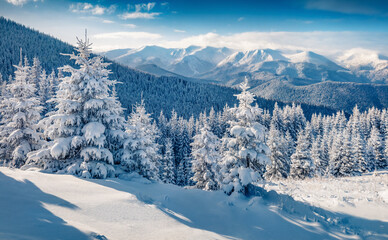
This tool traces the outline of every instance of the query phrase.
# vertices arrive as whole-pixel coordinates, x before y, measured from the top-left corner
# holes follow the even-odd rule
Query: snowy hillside
[[[306,202],[316,205],[318,201],[306,201],[313,191],[300,191],[299,185],[288,192],[292,195],[299,194],[295,199],[286,195],[260,190],[262,196],[246,198],[241,196],[227,196],[220,191],[214,192],[182,188],[167,184],[151,183],[134,175],[126,180],[117,179],[97,180],[87,180],[67,175],[48,174],[32,171],[24,171],[0,167],[0,188],[3,192],[0,196],[0,239],[104,239],[116,240],[125,239],[301,239],[386,239],[388,235],[388,218],[383,213],[388,211],[388,205],[378,197],[386,191],[387,178],[383,176],[378,178],[371,176],[353,180],[358,184],[356,189],[366,189],[370,186],[375,185],[375,194],[367,196],[370,204],[380,207],[380,214],[370,214],[364,217],[359,216],[360,206],[356,200],[347,214],[335,212],[333,207],[312,206]],[[336,183],[330,187],[338,190],[333,192],[321,190],[320,200],[330,201],[342,188],[350,196],[357,192],[344,185],[342,179],[330,183]]]
[[[260,185],[269,191],[273,190],[281,194],[289,195],[296,200],[337,212],[341,212],[363,218],[380,220],[386,222],[388,221],[388,192],[388,171],[382,171],[375,174],[370,173],[355,177],[333,178],[310,179],[305,181],[288,180],[276,181]]]

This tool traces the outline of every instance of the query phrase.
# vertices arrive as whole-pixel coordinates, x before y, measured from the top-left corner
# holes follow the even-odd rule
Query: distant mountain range
[[[264,81],[277,79],[291,81],[303,85],[307,85],[325,81],[344,82],[365,83],[388,84],[388,57],[373,52],[360,49],[346,52],[341,55],[334,61],[311,51],[301,51],[291,54],[286,54],[279,50],[265,49],[259,49],[241,52],[227,48],[220,48],[191,46],[187,48],[173,48],[169,49],[157,46],[148,46],[137,49],[120,49],[102,53],[108,58],[118,62],[153,74],[160,75],[164,71],[186,77],[201,79],[218,82],[225,85],[234,86],[247,76],[252,80]],[[144,65],[156,65],[152,68],[144,68]]]
[[[194,46],[182,49],[168,49],[156,46],[148,46],[137,49],[128,49],[116,50],[102,53],[107,57],[113,60],[158,76],[174,76],[186,79],[191,81],[210,82],[234,87],[248,77],[252,91],[258,96],[271,100],[287,102],[295,102],[313,105],[319,105],[338,110],[343,110],[350,112],[356,104],[363,110],[369,107],[388,108],[388,57],[369,51],[361,49],[356,49],[339,54],[334,60],[310,51],[301,51],[291,54],[277,50],[267,49],[260,49],[242,52],[226,48],[200,47]]]

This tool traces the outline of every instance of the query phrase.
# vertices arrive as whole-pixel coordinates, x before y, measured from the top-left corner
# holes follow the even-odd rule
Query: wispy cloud
[[[116,23],[114,21],[105,19],[104,18],[103,23],[111,24]]]
[[[179,33],[184,33],[187,31],[184,30],[174,29],[174,32]]]
[[[132,5],[128,5],[131,7],[129,8],[134,8],[137,12],[140,11],[148,11],[148,12],[152,10],[155,6],[156,4],[155,2],[151,2],[149,3],[145,3]]]
[[[137,39],[160,39],[162,36],[160,34],[145,32],[113,32],[111,33],[107,33],[97,34],[93,36],[94,38],[99,39],[124,39],[128,38]]]
[[[71,4],[69,8],[70,11],[74,13],[87,13],[95,15],[102,15],[106,13],[112,13],[115,11],[116,7],[115,5],[111,5],[110,7],[106,7],[98,5],[94,5],[90,3],[77,3],[75,4]]]
[[[130,19],[153,19],[157,16],[161,14],[161,13],[156,12],[152,13],[144,12],[132,12],[130,13],[125,13],[121,15],[121,18],[125,20]]]
[[[107,24],[111,24],[115,23],[115,21],[107,19],[105,19],[101,17],[93,15],[94,16],[82,16],[81,14],[81,16],[77,18],[82,19],[84,20],[98,22]]]
[[[335,56],[335,54],[351,49],[356,48],[370,49],[384,54],[388,54],[385,39],[388,39],[388,33],[354,32],[328,32],[318,31],[316,32],[246,32],[227,35],[218,34],[213,32],[172,40],[156,33],[144,32],[120,32],[97,34],[93,40],[95,48],[102,51],[123,48],[135,48],[147,45],[157,45],[169,48],[182,48],[194,45],[201,46],[226,47],[242,51],[256,49],[264,49],[268,48],[282,50],[288,52],[293,52],[301,50],[308,51],[313,51],[326,56]]]
[[[161,14],[160,12],[149,12],[155,7],[156,3],[155,2],[152,2],[148,3],[136,4],[134,5],[128,4],[128,9],[132,9],[136,10],[133,12],[129,12],[123,13],[120,17],[125,20],[128,19],[153,19]]]
[[[293,51],[300,50],[308,50],[317,52],[326,55],[331,54],[348,49],[357,48],[357,47],[377,50],[383,53],[387,53],[385,39],[388,39],[388,33],[353,32],[328,32],[319,31],[315,32],[247,32],[228,35],[222,35],[212,32],[205,34],[197,35],[180,39],[175,41],[159,41],[155,43],[165,47],[186,47],[191,45],[221,47],[227,47],[239,50],[263,49],[267,48]]]
[[[16,6],[22,6],[28,2],[32,0],[6,0],[7,2]],[[33,2],[37,2],[39,1],[43,2],[43,0],[33,0]]]
[[[122,24],[122,26],[130,28],[135,28],[138,26],[134,24]]]
[[[244,20],[246,18],[243,17],[241,17],[236,20],[239,21],[239,22]]]
[[[128,32],[124,31],[122,32],[118,32],[102,33],[90,36],[93,43],[93,49],[98,52],[110,50],[114,49],[127,48],[135,48],[140,47],[146,45],[155,45],[155,43],[160,41],[164,37],[161,35],[156,33],[146,32],[138,32],[136,31],[132,32]]]

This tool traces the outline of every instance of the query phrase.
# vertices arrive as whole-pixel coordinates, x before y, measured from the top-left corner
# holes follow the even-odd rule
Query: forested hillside
[[[305,86],[298,86],[286,81],[273,80],[259,85],[251,90],[258,96],[274,100],[285,101],[295,101],[301,103],[326,106],[327,107],[338,110],[343,110],[348,113],[350,113],[356,104],[363,111],[367,110],[368,108],[375,107],[380,109],[388,107],[388,85],[366,84],[354,83],[324,82],[314,84]]]

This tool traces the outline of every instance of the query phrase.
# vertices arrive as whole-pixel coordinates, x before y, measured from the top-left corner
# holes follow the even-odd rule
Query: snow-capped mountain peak
[[[303,51],[295,54],[289,55],[287,55],[287,56],[290,62],[295,63],[310,63],[319,66],[327,66],[331,67],[340,68],[340,66],[339,66],[332,61],[327,58],[323,56],[310,51]]]
[[[375,67],[382,64],[387,63],[388,63],[388,57],[382,55],[375,51],[365,49],[355,48],[357,49],[353,49],[346,51],[336,59],[339,63],[343,64],[345,67],[350,68],[359,68],[357,67],[364,66]]]
[[[246,74],[255,74],[261,79],[263,73],[268,79],[268,73],[273,78],[284,77],[288,79],[305,79],[309,83],[324,81],[353,82],[368,82],[383,83],[387,81],[388,73],[388,57],[379,54],[373,51],[362,49],[353,49],[345,52],[336,58],[339,65],[326,57],[310,51],[301,51],[291,54],[287,54],[280,50],[266,49],[258,49],[243,51],[238,51],[231,49],[225,47],[221,48],[205,46],[190,46],[186,48],[165,48],[157,46],[147,46],[137,49],[130,49],[116,50],[105,53],[107,57],[135,68],[142,65],[154,64],[161,68],[173,73],[188,77],[208,79],[215,80],[221,82],[227,81],[242,77]]]

